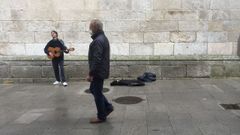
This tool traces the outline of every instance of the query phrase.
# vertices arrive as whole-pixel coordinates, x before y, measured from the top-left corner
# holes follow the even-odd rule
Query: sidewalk
[[[193,80],[160,80],[153,83],[149,83],[143,87],[110,87],[107,80],[105,87],[111,90],[105,94],[115,107],[115,111],[110,116],[106,123],[95,125],[89,124],[89,119],[96,116],[96,110],[94,101],[92,95],[83,92],[89,87],[89,83],[85,82],[70,82],[68,87],[56,86],[49,84],[0,84],[0,135],[240,135],[240,110],[224,110],[219,104],[223,103],[228,104],[240,103],[240,79],[222,79],[218,80],[210,79],[195,79]],[[141,103],[129,105],[116,103],[112,100],[124,96],[136,96],[143,99]]]

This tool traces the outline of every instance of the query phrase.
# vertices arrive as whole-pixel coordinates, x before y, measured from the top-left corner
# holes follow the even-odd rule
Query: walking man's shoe
[[[90,121],[91,124],[97,124],[105,122],[107,120],[102,120],[98,118],[91,118]]]

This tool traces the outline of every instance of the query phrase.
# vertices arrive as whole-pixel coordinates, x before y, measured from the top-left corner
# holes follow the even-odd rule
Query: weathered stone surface
[[[0,43],[0,49],[1,47],[0,52],[0,54],[3,55],[13,56],[20,55],[24,55],[26,54],[25,45],[23,44],[8,44],[6,45],[5,43],[3,44]]]
[[[146,32],[148,33],[144,33],[144,43],[156,43],[154,42],[161,43],[168,43],[170,40],[170,33],[168,32]]]
[[[136,77],[141,76],[145,71],[146,73],[146,65],[139,65],[135,64],[137,65],[129,65],[129,77],[134,78],[138,78]]]
[[[233,44],[231,43],[209,43],[208,46],[208,54],[211,55],[220,55],[218,54],[223,55],[232,55],[233,49],[232,51],[233,47]]]
[[[203,21],[179,21],[179,30],[182,31],[206,31],[207,29],[207,22]]]
[[[211,67],[211,77],[223,77],[225,73],[225,67],[220,65],[214,65],[212,66]]]
[[[67,65],[69,66],[65,66],[65,73],[67,78],[83,78],[88,75],[89,72],[88,67],[87,65],[76,65],[78,66],[74,65]]]
[[[191,44],[193,43],[177,43],[176,45],[175,43],[174,50],[174,54],[177,55],[203,55],[207,54],[207,44],[205,43]]]
[[[221,21],[215,21],[213,22],[209,22],[208,25],[208,31],[214,32],[219,31],[223,31],[223,22]]]
[[[211,73],[210,68],[211,70],[210,66],[204,63],[203,64],[193,65],[187,65],[187,77],[200,77],[198,78],[205,77],[210,77],[210,71]]]
[[[153,6],[155,10],[164,9],[180,9],[181,7],[181,1],[177,0],[170,0],[172,1],[166,0],[153,0],[154,5]]]
[[[177,31],[178,29],[178,23],[175,21],[152,21],[150,22],[142,22],[141,25],[143,31],[157,32],[161,31],[159,32],[162,32]]]
[[[163,67],[161,68],[162,78],[181,78],[186,77],[186,67],[184,66],[177,67],[173,66],[169,67]]]
[[[128,43],[115,43],[110,45],[111,49],[111,55],[129,55],[130,53],[130,48]]]
[[[196,33],[192,32],[171,32],[170,37],[170,41],[174,43],[185,43],[194,42],[196,39]]]
[[[152,47],[154,47],[153,44],[132,44],[128,45],[130,46],[130,55],[153,55],[154,48]]]
[[[123,65],[124,66],[118,65],[120,66],[116,65],[112,65],[114,66],[111,66],[110,71],[110,76],[113,78],[128,78],[130,73],[129,72],[128,66],[126,64],[125,66]]]
[[[240,68],[239,64],[227,64],[225,65],[226,69],[225,67],[225,72],[227,77],[239,77],[240,75]]]
[[[123,41],[127,43],[143,43],[143,38],[144,40],[143,35],[143,33],[124,33],[123,36]]]
[[[44,50],[44,46],[45,48],[46,44],[25,44],[25,51],[26,49],[25,55],[41,55],[39,56],[45,55]]]
[[[34,32],[9,32],[7,33],[9,37],[9,42],[24,43],[33,43],[34,41]]]
[[[157,43],[155,44],[154,45],[154,55],[173,55],[174,49],[174,44],[172,43]]]
[[[223,32],[209,32],[208,35],[208,42],[213,43],[221,43],[224,42],[222,43],[227,42],[227,33]]]
[[[53,67],[51,66],[45,66],[43,67],[42,68],[42,77],[45,78],[54,78],[55,77],[54,74]]]
[[[37,66],[12,66],[10,69],[11,77],[16,78],[41,78],[41,67]]]
[[[230,8],[230,4],[229,0],[220,0],[222,1],[216,0],[212,0],[211,3],[210,8],[213,9],[226,9]]]
[[[209,9],[210,5],[210,2],[212,1],[206,0],[193,0],[195,1],[191,0],[182,0],[182,8],[192,10],[201,9],[199,10]]]
[[[8,78],[9,76],[9,69],[7,65],[3,66],[5,65],[1,66],[0,67],[0,78]]]

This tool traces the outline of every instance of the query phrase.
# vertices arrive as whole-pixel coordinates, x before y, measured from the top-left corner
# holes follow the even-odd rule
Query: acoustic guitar
[[[62,48],[56,47],[49,47],[48,50],[48,52],[52,54],[53,55],[48,55],[48,58],[51,59],[60,57],[62,52],[64,51],[60,49]],[[67,51],[73,51],[76,49],[74,48],[71,48],[67,49]]]

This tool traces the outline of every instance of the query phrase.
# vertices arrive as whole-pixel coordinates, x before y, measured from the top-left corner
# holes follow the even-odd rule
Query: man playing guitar
[[[58,39],[58,33],[55,31],[51,31],[51,35],[53,39],[48,42],[44,49],[44,52],[47,54],[48,58],[52,59],[52,65],[54,70],[56,81],[52,84],[57,85],[62,83],[64,87],[68,85],[65,79],[64,70],[64,53],[69,53],[69,51],[73,51],[75,49],[73,48],[67,49],[63,41],[64,40]]]

